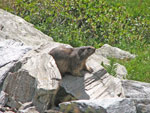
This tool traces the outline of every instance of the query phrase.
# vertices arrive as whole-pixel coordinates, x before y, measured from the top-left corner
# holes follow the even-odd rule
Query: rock
[[[96,113],[149,113],[150,111],[150,99],[146,99],[142,98],[141,99],[135,98],[106,98],[104,99],[88,100],[81,100],[68,102],[64,102],[59,104],[61,111],[66,112],[73,112],[77,111],[81,113],[85,113],[89,112]]]
[[[122,88],[120,79],[114,77],[108,74],[104,68],[102,67],[97,59],[90,59],[87,61],[87,65],[88,65],[95,71],[92,74],[88,73],[85,72],[85,73],[84,77],[75,77],[67,75],[64,77],[63,78],[60,84],[65,90],[68,93],[74,96],[75,98],[80,99],[92,99],[109,98],[114,98],[121,97],[123,92],[122,93]]]
[[[33,106],[32,102],[28,102],[23,104],[22,105],[19,109],[17,113],[40,113],[36,110],[35,106]]]
[[[132,99],[134,100],[137,110],[137,113],[150,113],[150,98],[136,98]]]
[[[3,113],[16,113],[13,111],[6,111]]]
[[[124,97],[129,98],[148,98],[146,99],[150,98],[150,94],[149,96],[150,92],[150,83],[138,82],[139,81],[127,80],[122,80],[121,82],[123,91]]]
[[[0,105],[0,113],[16,113],[16,110],[9,107],[1,107]]]
[[[45,53],[40,53],[33,50],[33,51],[27,53],[17,64],[22,66],[17,70],[13,70],[11,74],[10,72],[4,82],[4,84],[2,90],[7,93],[9,94],[9,100],[6,104],[12,107],[18,108],[24,103],[29,102],[27,101],[32,101],[34,105],[40,113],[41,112],[48,108],[49,104],[49,103],[53,101],[52,98],[56,92],[58,87],[59,87],[59,81],[57,81],[57,79],[61,80],[61,76],[53,58],[49,55]]]
[[[93,60],[98,61],[99,64],[109,65],[110,64],[110,60],[109,60],[106,58],[100,55],[95,52],[95,53],[88,58],[88,60],[90,60],[95,59]],[[96,51],[98,50],[97,48]]]
[[[2,40],[4,41],[0,42],[0,86],[2,86],[3,81],[7,75],[7,74],[10,70],[20,58],[30,50],[31,50],[31,47],[27,46],[23,46],[23,43],[12,41],[14,40]]]
[[[134,101],[130,99],[116,98],[110,98],[108,99],[102,99],[98,100],[100,99],[92,100],[80,100],[76,101],[66,102],[59,104],[61,111],[66,112],[73,112],[77,111],[79,113],[88,113],[86,112],[91,113],[89,112],[94,113],[136,113],[136,108],[134,104]]]
[[[150,104],[147,105],[143,104],[138,104],[137,107],[137,113],[150,113]]]
[[[23,43],[12,41],[14,40],[2,40],[4,41],[0,42],[0,68],[3,67],[11,62],[15,62],[16,61],[20,59],[18,58],[20,58],[26,53],[30,50],[31,50],[31,47],[27,46],[24,46]]]
[[[85,81],[78,81],[78,84],[76,84],[72,83],[76,81],[75,78],[72,82],[72,79],[70,84],[72,85],[72,88],[70,88],[71,86],[66,86],[68,85],[63,86],[66,87],[66,91],[71,93],[73,95],[79,99],[87,99],[83,101],[80,100],[78,101],[65,102],[60,104],[60,109],[61,107],[62,111],[69,109],[67,112],[71,111],[72,112],[76,111],[86,113],[86,111],[95,113],[100,111],[103,113],[145,113],[149,113],[150,103],[150,96],[149,98],[150,91],[149,87],[150,89],[149,83],[145,83],[129,80],[121,80],[116,83],[109,84],[110,81],[103,79],[101,79],[101,82],[104,83],[104,84],[101,89],[96,88],[99,86],[99,88],[101,84],[97,85],[94,85],[94,87],[89,87],[91,88],[89,91],[91,90],[95,90],[92,92],[92,91],[89,93],[88,94],[88,90],[84,89],[81,84],[85,84],[86,82],[86,77],[85,79],[84,77]],[[114,90],[110,88],[119,89],[117,90],[116,91],[116,95],[118,92],[118,95],[116,96],[109,96],[115,92],[115,90]],[[117,84],[120,84],[119,87],[115,87],[113,86]],[[108,90],[105,90],[103,90],[104,86]],[[89,86],[91,85],[96,81],[92,80],[94,81],[93,83],[89,84]],[[103,97],[102,93],[102,91],[105,95]],[[110,91],[108,94],[107,91]],[[78,88],[77,90],[76,88],[77,86]],[[120,91],[120,95],[119,93],[118,91]],[[71,84],[74,84],[74,88],[73,85]],[[79,91],[77,94],[78,89]],[[103,82],[106,81],[106,83]],[[96,93],[96,95],[93,94]],[[97,97],[97,98],[94,97],[98,96]],[[115,105],[115,106],[113,105],[114,103]],[[79,94],[81,95],[76,95]],[[83,95],[85,96],[80,96]],[[93,96],[94,98],[91,97]],[[118,97],[120,96],[121,98]],[[107,83],[108,81],[108,85]],[[121,81],[121,85],[120,83]]]
[[[0,107],[6,106],[4,105],[7,103],[8,99],[8,94],[4,93],[6,92],[1,91],[0,94]]]
[[[36,29],[35,29],[33,25],[27,22],[23,19],[20,17],[16,16],[1,9],[0,10],[0,27],[1,25],[0,33],[0,37],[1,41],[3,39],[10,39],[14,40],[18,42],[21,42],[26,45],[35,46],[42,44],[40,43],[45,43],[53,41],[52,40],[52,38],[47,36],[47,35],[44,34],[40,31]]]
[[[11,73],[7,76],[4,82],[3,88],[2,90],[10,95],[7,97],[9,98],[7,104],[9,106],[13,108],[18,108],[22,105],[21,104],[27,101],[33,100],[32,99],[31,93],[33,95],[35,91],[35,86],[36,86],[35,82],[36,82],[34,78],[28,75],[28,72],[24,70],[24,72],[22,69],[22,71]]]
[[[115,68],[116,73],[116,77],[120,78],[121,79],[126,79],[127,74],[127,70],[126,70],[125,66],[121,65],[117,63],[118,64],[114,64],[116,65],[116,70]]]
[[[116,63],[114,64],[116,68],[114,70],[116,74],[115,77],[118,77],[120,79],[126,79],[127,71],[125,67],[126,66],[124,66],[120,64]],[[108,59],[104,57],[99,54],[97,54],[97,52],[88,58],[90,59],[88,60],[93,59],[96,61],[98,61],[99,64],[104,65],[110,66],[110,60],[108,60]],[[96,52],[98,50],[97,48]]]
[[[64,113],[58,110],[54,110],[50,109],[51,110],[46,110],[45,113]]]
[[[29,108],[22,110],[21,110],[17,113],[39,113],[36,109],[35,107],[29,107]]]
[[[0,101],[1,105],[3,102],[3,106],[7,103],[8,97],[9,94],[5,92],[1,91],[2,89],[3,82],[6,77],[7,77],[8,73],[12,71],[13,70],[18,70],[19,67],[20,69],[20,64],[18,63],[19,64],[15,63],[22,57],[30,50],[31,50],[31,47],[27,46],[24,46],[23,43],[14,41],[15,40],[4,40],[0,42]]]
[[[135,55],[128,52],[115,47],[113,47],[107,44],[104,44],[101,48],[97,49],[96,54],[103,56],[107,58],[112,57],[110,58],[124,59],[132,59],[136,57]]]
[[[97,57],[96,58],[95,60],[94,57],[88,59],[87,64],[91,66],[94,70],[93,74],[85,73],[84,77],[74,77],[67,75],[63,78],[60,85],[64,88],[67,93],[72,95],[77,99],[81,100],[83,99],[87,99],[84,101],[88,101],[86,104],[81,102],[76,104],[77,101],[70,102],[64,105],[64,103],[60,104],[61,109],[67,109],[69,106],[69,111],[74,112],[83,112],[87,111],[88,108],[89,112],[93,112],[95,113],[100,111],[98,111],[99,109],[104,113],[125,113],[125,112],[130,113],[136,113],[137,110],[141,113],[143,112],[148,113],[150,102],[150,101],[145,102],[147,101],[144,99],[150,99],[149,95],[150,93],[150,84],[148,83],[144,83],[131,80],[122,80],[118,78],[116,78],[108,74],[105,70],[100,64],[101,60],[99,61]],[[107,103],[104,105],[115,104],[115,101],[111,100],[112,99],[116,100],[118,104],[116,104],[116,106],[112,106],[111,110],[110,107],[107,108],[100,106],[97,111],[97,107],[93,106],[92,107],[90,106],[89,108],[89,104],[92,100],[92,105],[95,105],[99,100],[102,103]],[[137,100],[141,99],[141,101],[140,102]],[[124,104],[119,103],[119,102],[123,102]],[[117,105],[119,109],[114,109],[117,108]],[[101,100],[107,99],[104,101]],[[120,99],[121,96],[121,100],[117,100]],[[130,111],[125,111],[127,110],[129,110]],[[73,109],[70,108],[74,107],[73,108]]]
[[[29,102],[27,101],[32,101],[34,105],[37,109],[38,111],[42,112],[50,106],[51,106],[55,103],[53,101],[55,96],[54,96],[57,91],[59,87],[59,80],[61,80],[61,76],[59,71],[52,56],[51,56],[47,53],[54,47],[61,45],[61,44],[53,42],[51,42],[47,44],[38,46],[34,49],[25,54],[24,49],[26,46],[21,48],[18,42],[14,43],[10,43],[8,40],[9,44],[14,44],[13,48],[13,53],[10,52],[7,56],[10,54],[13,56],[15,56],[15,54],[19,54],[13,59],[10,59],[10,64],[9,61],[9,57],[8,60],[4,57],[1,58],[5,59],[6,63],[3,60],[1,64],[3,63],[2,67],[0,69],[5,73],[2,75],[5,75],[6,79],[3,77],[1,84],[3,83],[2,87],[2,91],[8,94],[8,100],[6,104],[11,107],[14,108],[18,109],[24,103]],[[10,46],[7,47],[7,42],[4,45],[8,50]],[[66,45],[67,47],[71,47],[72,46]],[[17,48],[15,53],[15,46]],[[7,64],[7,63],[11,65],[4,65]],[[6,99],[1,98],[1,99],[6,100]],[[4,52],[4,54],[7,54],[7,53]],[[6,68],[7,70],[2,70],[5,69]]]
[[[23,104],[22,105],[19,109],[20,110],[24,110],[25,109],[33,106],[33,103],[31,102],[27,102]]]

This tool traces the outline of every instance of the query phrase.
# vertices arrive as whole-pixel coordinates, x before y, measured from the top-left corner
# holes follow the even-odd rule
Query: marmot
[[[49,54],[52,55],[55,60],[56,63],[59,70],[62,75],[62,77],[65,73],[69,73],[75,76],[79,76],[83,75],[81,74],[81,70],[85,70],[91,73],[93,71],[92,68],[86,66],[86,61],[88,57],[94,53],[96,49],[94,47],[90,46],[86,46],[74,48],[68,48],[64,46],[59,46],[55,48],[50,51]]]

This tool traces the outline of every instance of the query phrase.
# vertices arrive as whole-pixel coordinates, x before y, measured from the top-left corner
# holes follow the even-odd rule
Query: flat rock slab
[[[11,40],[4,40],[0,42],[0,86],[2,85],[3,81],[7,75],[7,74],[15,64],[15,62],[16,62],[22,57],[30,50],[31,50],[31,47],[27,46],[24,46],[23,43],[18,42]]]
[[[111,58],[124,59],[132,59],[136,57],[137,56],[126,51],[120,49],[116,47],[113,47],[107,44],[104,44],[101,48],[97,49],[96,54],[103,56],[107,58]]]
[[[98,72],[93,74],[85,74],[85,76],[83,77],[77,77],[67,76],[63,78],[61,85],[66,91],[74,96],[78,99],[93,99],[110,98],[114,98],[118,97],[127,98],[150,98],[150,84],[136,81],[128,80],[121,80],[109,75],[109,74],[104,71],[103,69]]]
[[[60,85],[65,89],[67,93],[69,93],[75,97],[75,98],[80,99],[91,99],[108,98],[121,97],[122,95],[122,88],[120,79],[114,77],[108,74],[104,68],[100,65],[99,61],[98,61],[94,59],[90,59],[87,61],[87,65],[89,65],[94,71],[93,73],[89,73],[85,72],[83,76],[84,77],[75,77],[70,75],[65,75],[65,78],[64,76]]]
[[[7,64],[11,62],[16,61],[20,58],[27,52],[32,49],[30,48],[32,47],[27,46],[23,46],[23,43],[12,41],[14,40],[4,40],[0,42],[0,67],[2,67]]]
[[[56,80],[54,79],[61,79],[61,75],[60,74],[53,58],[49,55],[45,53],[41,54],[39,53],[35,54],[37,53],[35,51],[33,51],[28,53],[28,57],[24,57],[22,60],[17,63],[22,65],[20,67],[20,68],[14,72],[8,74],[8,75],[5,80],[3,85],[2,90],[8,94],[9,94],[8,97],[9,98],[7,104],[8,105],[15,108],[19,108],[23,103],[31,101],[37,109],[38,111],[42,113],[48,107],[49,103],[53,101],[52,98],[55,94],[56,91],[59,86],[59,82]],[[35,52],[34,55],[35,56],[33,56],[29,54],[33,54],[32,52]]]
[[[133,98],[135,104],[137,109],[137,113],[150,113],[150,98]]]
[[[8,74],[8,75],[5,80],[4,83],[2,90],[6,93],[9,94],[8,97],[9,98],[7,104],[8,105],[12,107],[12,108],[16,108],[20,107],[21,103],[27,102],[32,100],[32,98],[31,94],[34,95],[36,86],[36,82],[35,78],[34,78],[30,76],[29,76],[28,72],[24,70],[20,70],[19,72],[16,72]]]
[[[12,39],[16,41],[21,42],[26,45],[35,46],[42,44],[40,43],[45,43],[50,42],[53,40],[51,39],[53,38],[49,37],[40,31],[36,29],[35,29],[33,25],[27,22],[23,19],[20,17],[14,15],[1,9],[0,10],[0,37],[1,41],[3,39]]]
[[[121,82],[124,94],[124,97],[129,98],[150,98],[150,83],[138,82],[139,81],[127,80],[122,80]]]
[[[150,98],[118,98],[104,98],[106,99],[83,100],[72,101],[68,102],[64,102],[58,105],[60,106],[60,110],[64,112],[74,112],[85,113],[89,112],[94,113],[150,113]]]
[[[29,58],[27,57],[27,59],[25,58],[26,61],[22,61],[25,62],[23,66],[22,67],[23,70],[28,70],[30,75],[34,77],[34,79],[35,77],[38,83],[37,84],[38,89],[42,89],[40,88],[47,90],[53,90],[57,89],[58,85],[59,82],[54,79],[61,79],[61,76],[58,69],[52,56],[49,55],[45,53],[41,54],[38,53]],[[28,56],[28,54],[26,55]]]
[[[5,105],[8,100],[8,94],[4,93],[6,92],[1,91],[0,94],[0,107],[6,106]]]
[[[61,110],[61,111],[66,112],[66,111],[69,112],[76,112],[74,111],[81,113],[88,113],[86,112],[91,113],[137,113],[136,110],[136,108],[133,100],[129,99],[117,98],[110,98],[112,99],[108,98],[110,99],[104,99],[88,100],[82,100],[67,102],[62,103],[59,105]]]

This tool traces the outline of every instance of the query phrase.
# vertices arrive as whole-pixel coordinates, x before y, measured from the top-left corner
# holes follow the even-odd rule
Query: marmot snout
[[[49,54],[52,55],[55,60],[56,63],[61,74],[63,75],[68,72],[69,73],[70,73],[75,76],[79,76],[83,75],[81,73],[82,70],[87,70],[85,71],[92,72],[93,70],[91,68],[86,66],[86,61],[88,57],[94,53],[96,49],[94,47],[90,46],[86,46],[74,48],[67,48],[64,46],[59,46],[55,48],[50,51]]]

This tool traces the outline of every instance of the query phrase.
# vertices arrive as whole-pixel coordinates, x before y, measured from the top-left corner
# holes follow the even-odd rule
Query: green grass
[[[115,62],[116,64],[116,59],[112,58],[109,58],[110,62],[110,64],[109,65],[105,65],[104,66],[103,61],[101,65],[106,69],[109,74],[116,77],[117,75],[116,74],[116,70],[115,72],[116,67]]]
[[[118,62],[126,66],[127,70],[128,70],[128,74],[127,78],[129,79],[147,82],[150,82],[150,0],[79,0],[70,0],[66,1],[58,0],[52,1],[54,0],[29,0],[31,1],[26,0],[22,1],[23,0],[15,0],[11,1],[7,0],[2,0],[0,3],[0,8],[2,8],[24,18],[27,21],[35,25],[35,27],[53,38],[55,41],[70,44],[75,47],[78,46],[82,46],[89,45],[94,46],[97,48],[101,47],[103,44],[107,43],[113,46],[115,46],[128,51],[138,56],[134,59],[129,61],[127,60],[119,61],[121,60],[115,60]],[[109,71],[113,73],[113,66],[111,69],[109,66]]]
[[[150,19],[150,1],[148,0],[106,0],[107,2],[108,3],[113,5],[114,4],[120,4],[126,7],[128,12],[128,14],[132,15],[136,17],[139,16],[143,16],[149,19]]]
[[[129,60],[118,60],[114,61],[117,62],[125,66],[128,72],[127,79],[135,80],[139,81],[148,82],[150,83],[150,43],[149,41],[146,45],[144,41],[143,41],[136,40],[129,44],[125,42],[121,42],[124,44],[120,45],[115,45],[122,49],[129,51],[132,53],[137,55],[138,56],[134,59],[127,61]],[[138,16],[146,18],[144,19],[146,20],[150,20],[150,1],[148,0],[108,0],[106,1],[110,4],[117,4],[117,3],[121,4],[127,8],[127,10],[128,14],[133,16],[134,17],[138,17]],[[150,38],[150,32],[149,35],[148,34],[147,38]]]
[[[138,56],[136,58],[128,61],[123,60],[125,61],[118,60],[117,62],[118,62],[126,67],[128,72],[127,78],[133,80],[141,81],[145,82],[149,82],[150,84],[150,46],[147,45],[147,46],[141,48],[141,47],[135,49],[133,53],[134,53]]]

